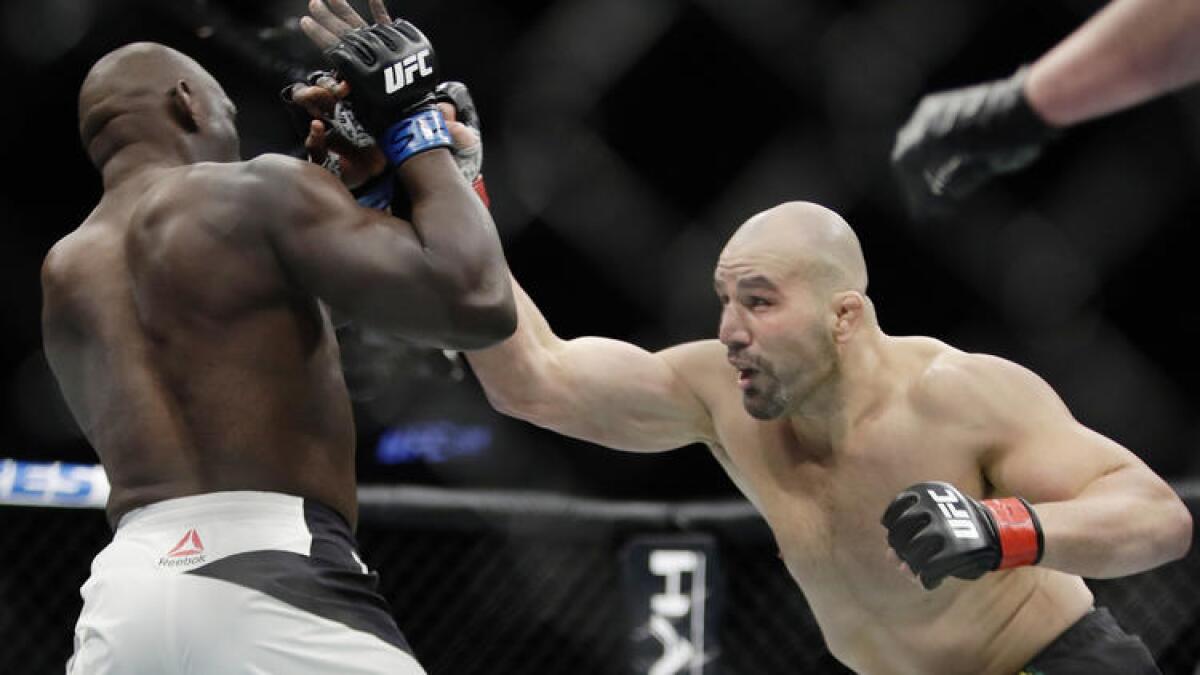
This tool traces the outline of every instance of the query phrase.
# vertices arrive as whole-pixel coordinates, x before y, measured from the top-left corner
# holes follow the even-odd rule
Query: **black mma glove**
[[[964,198],[996,174],[1014,171],[1031,163],[1040,153],[1042,146],[1058,133],[1045,123],[1030,106],[1024,95],[1024,86],[1030,68],[1024,67],[1009,78],[928,95],[921,100],[912,116],[898,133],[891,160],[901,186],[913,211],[921,215],[944,213],[956,201]]]
[[[888,531],[888,544],[919,578],[926,589],[934,589],[948,576],[974,580],[989,571],[1039,563],[1044,546],[1042,529],[1033,508],[1023,499],[1016,497],[978,501],[962,493],[952,485],[942,482],[923,482],[910,487],[899,494],[885,512],[881,522]]]
[[[398,165],[413,155],[438,147],[451,147],[452,143],[443,118],[436,108],[433,92],[438,80],[436,58],[431,44],[416,27],[404,20],[396,20],[391,24],[375,25],[354,29],[342,35],[342,40],[326,51],[326,56],[351,88],[349,97],[355,116],[371,134],[392,164]]]
[[[462,175],[473,188],[486,207],[491,204],[488,196],[481,172],[483,156],[480,121],[477,109],[469,90],[465,84],[455,81],[448,81],[438,85],[435,90],[436,101],[452,104],[455,108],[457,120],[471,129],[479,140],[476,144],[466,148],[454,146],[452,152],[457,165]]]

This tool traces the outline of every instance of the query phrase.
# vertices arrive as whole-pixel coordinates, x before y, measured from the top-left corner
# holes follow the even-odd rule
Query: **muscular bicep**
[[[1019,495],[1034,503],[1065,501],[1076,498],[1113,477],[1132,486],[1147,480],[1156,490],[1160,481],[1135,455],[1114,441],[1088,428],[1075,419],[1059,396],[1037,375],[1013,363],[990,357],[978,363],[971,395],[980,397],[981,420],[993,438],[983,462],[985,476],[999,495]]]
[[[662,451],[713,438],[711,418],[703,402],[681,374],[680,369],[693,367],[697,345],[683,345],[658,353],[651,353],[629,343],[597,337],[586,337],[562,342],[547,351],[541,382],[547,383],[528,412],[530,421],[565,434],[617,449],[636,451]]]
[[[452,324],[452,305],[445,296],[444,272],[426,251],[409,223],[357,204],[347,190],[330,175],[316,167],[284,158],[261,158],[248,163],[257,172],[248,191],[253,194],[254,216],[264,221],[265,230],[289,284],[318,297],[346,316],[405,334],[414,339],[438,339]]]

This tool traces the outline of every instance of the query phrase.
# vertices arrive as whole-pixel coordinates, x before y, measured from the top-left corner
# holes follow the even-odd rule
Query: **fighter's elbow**
[[[1173,492],[1169,499],[1164,497],[1162,522],[1161,543],[1161,550],[1165,563],[1183,558],[1191,548],[1194,529],[1193,519],[1189,509]]]
[[[457,293],[452,302],[451,314],[453,318],[451,334],[448,338],[450,348],[462,350],[477,350],[493,346],[512,336],[517,327],[517,313],[510,289],[480,288],[467,290]]]
[[[545,428],[552,426],[553,422],[561,418],[562,414],[555,404],[562,402],[561,393],[554,391],[552,387],[544,387],[535,374],[527,370],[518,368],[515,372],[516,377],[481,377],[480,381],[489,404],[497,412],[503,415]]]

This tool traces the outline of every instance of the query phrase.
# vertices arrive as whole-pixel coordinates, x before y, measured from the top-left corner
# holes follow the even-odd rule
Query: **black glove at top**
[[[892,164],[910,206],[917,215],[943,214],[956,201],[964,198],[996,174],[1014,171],[1031,163],[1040,153],[1042,145],[1057,134],[1057,130],[1046,124],[1030,106],[1024,94],[1029,68],[1025,66],[1009,78],[928,95],[921,100],[914,113],[899,132],[892,153]]]
[[[356,117],[372,135],[393,164],[399,164],[413,155],[437,147],[453,147],[443,118],[434,105],[434,90],[439,77],[435,53],[427,38],[412,24],[398,19],[391,24],[370,26],[351,30],[343,35],[341,41],[326,51],[327,58],[351,87],[349,98]]]

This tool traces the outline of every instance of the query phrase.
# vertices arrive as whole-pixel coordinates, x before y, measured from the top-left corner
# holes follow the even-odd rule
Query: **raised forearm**
[[[447,303],[456,329],[468,335],[479,335],[486,340],[483,344],[463,345],[477,347],[492,343],[511,334],[515,327],[516,315],[507,266],[496,229],[489,213],[472,190],[461,177],[447,151],[435,150],[411,158],[396,170],[398,178],[412,199],[412,226],[432,269],[436,269],[443,280]]]
[[[1041,566],[1092,578],[1109,578],[1138,573],[1182,557],[1188,550],[1192,536],[1192,522],[1188,510],[1171,489],[1158,479],[1148,480],[1138,469],[1126,468],[1108,475],[1096,481],[1076,498],[1064,501],[1036,504],[1035,509],[1043,529],[1045,545]]]
[[[1036,112],[1051,125],[1065,126],[1120,110],[1200,79],[1200,3],[1190,0],[1115,0],[1076,31],[1033,64],[1026,86],[1026,96]]]

